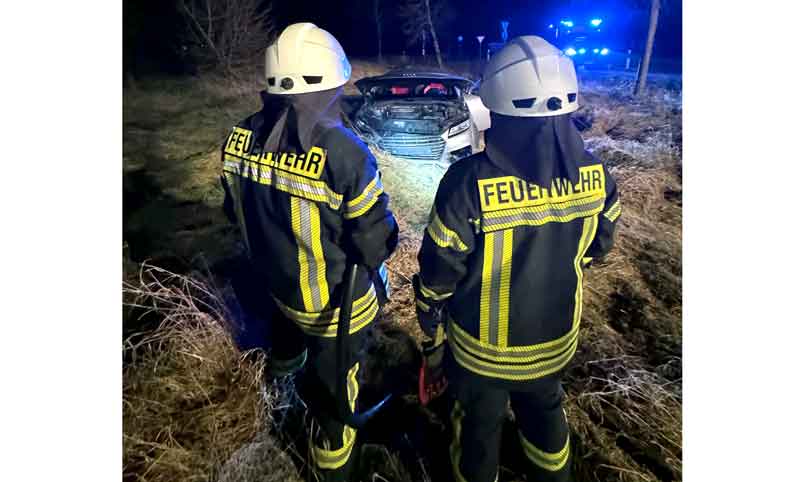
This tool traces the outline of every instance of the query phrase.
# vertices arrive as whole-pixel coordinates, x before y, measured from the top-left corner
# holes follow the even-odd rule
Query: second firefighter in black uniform
[[[562,406],[561,375],[578,347],[581,314],[583,267],[593,258],[609,252],[621,208],[615,182],[602,162],[586,151],[569,115],[577,108],[577,80],[571,59],[539,37],[527,36],[514,39],[493,57],[486,68],[479,95],[491,112],[492,127],[486,133],[486,151],[453,164],[441,180],[419,254],[420,273],[415,285],[418,318],[424,331],[432,337],[439,322],[446,324],[447,344],[445,370],[457,400],[452,415],[454,432],[450,454],[456,481],[487,482],[497,480],[501,430],[509,400],[514,413],[523,450],[530,463],[533,481],[569,481],[571,459],[569,430]]]

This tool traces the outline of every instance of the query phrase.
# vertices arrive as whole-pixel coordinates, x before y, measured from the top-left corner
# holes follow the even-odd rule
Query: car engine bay
[[[433,101],[427,100],[396,100],[381,102],[365,105],[361,111],[358,120],[365,124],[373,131],[385,134],[396,133],[439,135],[455,122],[468,118],[469,114],[465,105],[460,105],[460,101]]]

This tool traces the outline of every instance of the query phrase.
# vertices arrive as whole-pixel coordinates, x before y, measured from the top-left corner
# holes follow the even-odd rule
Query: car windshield
[[[431,80],[415,79],[413,80],[404,80],[390,81],[372,86],[366,91],[374,100],[401,99],[407,99],[422,98],[429,99],[433,98],[446,100],[459,98],[459,90],[457,86],[440,80]]]

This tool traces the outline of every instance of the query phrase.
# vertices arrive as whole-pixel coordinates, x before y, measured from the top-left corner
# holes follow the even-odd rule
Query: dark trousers
[[[293,321],[285,317],[267,293],[251,293],[251,284],[234,280],[234,290],[247,316],[268,325],[271,345],[268,370],[275,377],[297,372],[296,387],[300,396],[307,405],[313,421],[311,452],[314,469],[323,481],[347,481],[352,471],[356,431],[342,423],[336,409],[335,395],[338,378],[336,371],[336,337],[320,337],[305,335]],[[352,410],[356,410],[359,387],[358,376],[370,327],[366,327],[348,338],[347,348],[350,352],[351,366],[346,376],[347,395]]]
[[[462,369],[451,381],[456,401],[452,412],[453,432],[450,454],[455,480],[459,482],[492,482],[497,480],[499,463],[502,428],[508,412],[509,403],[514,415],[523,451],[529,463],[529,480],[540,482],[566,482],[570,480],[571,462],[569,432],[566,417],[561,405],[563,394],[559,377],[550,377],[532,382],[521,391],[512,391],[499,384],[492,384],[466,373]]]

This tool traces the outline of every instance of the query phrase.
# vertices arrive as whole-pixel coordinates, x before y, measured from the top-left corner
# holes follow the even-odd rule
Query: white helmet
[[[286,27],[275,42],[266,49],[266,66],[267,92],[274,94],[296,94],[328,90],[341,86],[349,80],[351,73],[351,66],[340,44],[331,34],[311,23],[297,23]]]
[[[512,40],[501,50],[492,57],[485,69],[479,92],[482,101],[489,110],[503,115],[525,117],[553,116],[572,112],[578,109],[577,95],[578,89],[576,73],[572,60],[555,47],[540,37],[536,36],[521,36]]]

